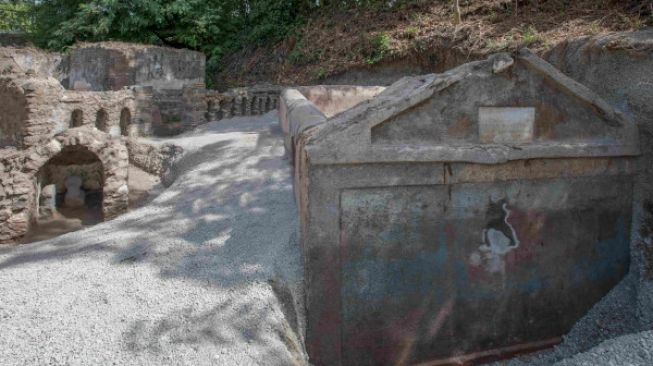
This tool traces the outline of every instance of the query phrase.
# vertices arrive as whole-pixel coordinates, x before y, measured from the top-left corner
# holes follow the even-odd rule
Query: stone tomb
[[[311,362],[316,365],[399,365],[426,362],[433,365],[477,360],[536,349],[553,345],[628,272],[633,180],[633,157],[639,154],[637,127],[584,86],[567,77],[526,49],[513,55],[499,54],[485,60],[464,65],[445,73],[404,78],[375,97],[299,133],[291,139],[295,153],[296,189],[300,214],[306,289],[306,344]]]

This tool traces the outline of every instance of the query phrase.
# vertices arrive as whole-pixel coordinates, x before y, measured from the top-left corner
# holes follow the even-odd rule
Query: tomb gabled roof
[[[305,132],[305,147],[312,164],[328,164],[376,162],[425,162],[436,161],[493,164],[519,159],[630,156],[639,155],[639,139],[636,125],[632,120],[615,109],[590,89],[570,78],[526,48],[513,54],[501,53],[482,61],[472,62],[442,73],[403,78],[372,99],[331,118],[325,123]]]

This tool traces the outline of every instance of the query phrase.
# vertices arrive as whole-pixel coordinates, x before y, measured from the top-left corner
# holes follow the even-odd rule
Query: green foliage
[[[316,72],[315,74],[315,78],[318,80],[322,80],[326,78],[327,74],[326,70],[324,68],[320,67]]]
[[[77,41],[92,41],[115,40],[182,47],[203,51],[207,56],[207,68],[212,71],[217,68],[221,57],[227,52],[238,49],[247,44],[260,44],[281,39],[294,27],[302,21],[301,4],[304,0],[285,0],[281,1],[263,0],[103,0],[43,0],[36,8],[36,24],[32,37],[36,44],[42,47],[61,50]]]
[[[207,71],[210,75],[219,69],[220,61],[224,55],[250,45],[259,45],[283,39],[313,14],[324,9],[361,8],[393,8],[414,0],[194,0],[40,0],[33,3],[35,18],[29,32],[34,43],[41,47],[62,50],[78,41],[99,41],[112,40],[182,47],[203,51],[207,56]],[[389,37],[382,35],[372,39],[373,51],[368,60],[373,63],[381,59],[388,48]],[[322,54],[304,54],[299,43],[290,56],[293,63],[309,63],[321,58]]]
[[[387,54],[390,50],[390,44],[391,40],[389,34],[382,32],[373,35],[368,38],[369,48],[367,54],[366,63],[372,65],[370,64],[375,64],[382,60]]]
[[[524,45],[530,45],[541,41],[542,39],[540,35],[537,31],[536,29],[531,26],[530,26],[522,32],[522,41]]]
[[[32,31],[33,17],[33,8],[32,4],[23,2],[0,2],[0,31],[16,32],[27,33]]]

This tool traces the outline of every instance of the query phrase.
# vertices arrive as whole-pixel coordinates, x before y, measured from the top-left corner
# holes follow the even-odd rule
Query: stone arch
[[[95,125],[98,130],[108,133],[109,131],[109,116],[107,112],[104,108],[100,108],[97,112],[96,114],[96,118]]]
[[[120,115],[120,127],[121,135],[124,136],[131,136],[132,133],[131,128],[132,122],[132,118],[131,111],[126,107],[125,107],[121,110]]]
[[[129,191],[127,182],[129,165],[127,147],[120,139],[115,139],[97,130],[88,129],[86,130],[66,131],[57,135],[45,145],[30,149],[26,153],[26,159],[24,165],[23,172],[32,178],[34,188],[36,185],[37,175],[43,166],[65,149],[82,149],[95,155],[101,163],[103,179],[102,188],[102,213],[105,220],[111,219],[127,211],[128,205],[128,195]],[[31,212],[30,216],[34,216],[35,212]],[[34,201],[32,207],[37,206]],[[36,196],[35,191],[31,196]]]
[[[75,109],[71,112],[70,127],[70,128],[81,127],[84,123],[84,118],[83,111],[80,109]]]
[[[101,222],[103,218],[102,204],[103,200],[103,188],[105,177],[102,163],[98,156],[83,145],[69,145],[62,147],[61,151],[45,162],[36,174],[35,183],[36,193],[34,201],[35,207],[32,216],[45,219],[52,218],[57,212],[69,217],[81,218],[83,222],[94,223]]]

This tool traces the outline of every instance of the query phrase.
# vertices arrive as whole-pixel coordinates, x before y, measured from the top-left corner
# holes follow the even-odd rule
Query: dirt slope
[[[582,36],[637,29],[653,24],[653,0],[460,0],[460,21],[452,1],[419,0],[392,10],[345,10],[324,12],[316,15],[282,42],[262,47],[252,47],[228,56],[225,60],[223,70],[215,76],[215,85],[226,86],[247,85],[264,82],[280,84],[307,84],[330,81],[333,77],[352,70],[400,69],[409,72],[439,72],[473,59],[483,58],[489,53],[517,48],[525,45],[537,51],[543,51],[563,40]]]

